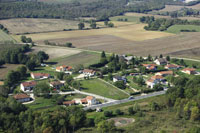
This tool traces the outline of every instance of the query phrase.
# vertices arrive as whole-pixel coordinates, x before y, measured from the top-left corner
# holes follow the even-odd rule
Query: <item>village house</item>
[[[95,105],[97,102],[95,97],[91,96],[87,96],[86,98],[80,100],[80,104],[87,104],[88,106],[93,105]]]
[[[182,72],[190,75],[198,73],[196,71],[196,69],[192,68],[186,68],[181,71]]]
[[[157,84],[161,83],[165,81],[164,77],[159,75],[155,75],[153,76],[148,80],[146,81],[147,87],[152,88]]]
[[[50,78],[50,74],[46,73],[31,73],[31,77],[34,79],[45,79]]]
[[[128,65],[129,64],[130,64],[133,58],[133,56],[125,56],[124,58]]]
[[[125,84],[127,80],[125,76],[114,76],[113,78],[113,82],[122,81],[124,81]]]
[[[91,77],[95,75],[96,73],[96,71],[89,69],[85,69],[81,72],[87,77]]]
[[[24,82],[20,84],[20,89],[25,92],[31,92],[36,85],[37,84],[36,81],[30,81],[28,82]]]
[[[56,89],[59,89],[64,86],[64,83],[63,83],[59,81],[54,81],[50,83],[50,86]]]
[[[164,58],[160,58],[158,59],[157,59],[153,62],[156,63],[158,65],[166,65],[167,64],[167,60]]]
[[[169,69],[170,70],[174,69],[178,69],[182,67],[179,65],[171,64],[167,64],[165,67],[165,69]]]
[[[63,105],[68,106],[75,105],[75,100],[71,100],[73,101],[65,101],[64,100]]]
[[[154,75],[159,75],[164,77],[169,75],[173,75],[173,71],[160,71],[162,72],[158,72]]]
[[[28,95],[23,93],[24,94],[17,94],[13,96],[15,100],[16,99],[18,102],[22,102],[21,103],[30,101],[31,99]]]
[[[151,70],[156,70],[157,68],[156,64],[142,64],[146,69]]]
[[[61,66],[56,67],[56,71],[59,72],[66,72],[64,73],[72,74],[72,70],[73,70],[71,66],[70,66],[63,65]]]

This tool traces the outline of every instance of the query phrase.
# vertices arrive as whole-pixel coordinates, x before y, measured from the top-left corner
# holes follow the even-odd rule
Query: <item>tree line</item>
[[[145,23],[149,24],[147,25],[149,26],[145,26],[144,29],[147,30],[151,30],[155,31],[160,30],[158,31],[163,31],[168,30],[166,29],[173,25],[200,25],[200,21],[199,20],[195,20],[191,21],[178,19],[174,19],[158,18],[156,19],[152,16],[144,16],[140,18],[140,22]]]

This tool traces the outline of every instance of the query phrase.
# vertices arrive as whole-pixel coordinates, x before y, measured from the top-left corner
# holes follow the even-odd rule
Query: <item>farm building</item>
[[[24,82],[20,84],[20,89],[25,92],[31,92],[36,85],[38,83],[35,81],[30,81],[28,82]]]
[[[59,81],[54,81],[50,83],[50,86],[56,89],[59,89],[64,86],[64,83],[63,83]]]
[[[191,68],[186,68],[182,70],[182,72],[190,75],[198,73],[196,71],[196,69],[192,68]]]
[[[90,77],[94,76],[96,73],[96,71],[89,69],[85,69],[82,71],[85,76]]]
[[[167,64],[167,60],[164,58],[160,58],[158,59],[157,59],[153,62],[156,63],[158,65],[166,65]]]
[[[31,100],[31,98],[26,94],[17,94],[13,96],[14,98],[15,99],[19,102],[27,102]]]
[[[63,65],[61,66],[56,67],[56,71],[59,72],[61,72],[72,71],[72,67],[70,66]]]
[[[161,83],[166,80],[163,78],[165,77],[158,75],[154,75],[156,76],[152,76],[149,80],[146,81],[147,87],[152,88],[157,84]]]
[[[113,78],[113,82],[122,81],[124,81],[125,84],[127,80],[125,76],[114,76]]]
[[[50,78],[50,74],[46,73],[31,73],[31,77],[34,79],[45,79]]]
[[[95,105],[97,102],[95,97],[91,96],[87,96],[86,98],[80,100],[80,104],[87,104],[88,106],[93,105]]]
[[[159,75],[164,77],[169,75],[173,75],[173,71],[161,71],[163,72],[158,72],[154,75]]]

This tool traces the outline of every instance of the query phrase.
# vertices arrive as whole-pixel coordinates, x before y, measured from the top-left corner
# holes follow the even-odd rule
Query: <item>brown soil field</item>
[[[60,31],[64,29],[78,29],[78,25],[79,21],[75,21],[60,19],[42,19],[26,18],[22,18],[18,19],[19,18],[15,19],[0,20],[0,24],[3,24],[10,32],[10,33],[14,34],[29,33],[33,33],[55,31]],[[89,26],[88,24],[84,25],[88,28]]]
[[[16,70],[17,67],[22,65],[12,64],[7,64],[3,65],[0,69],[0,79],[5,79],[5,78],[7,74],[10,70]]]
[[[170,16],[166,16],[156,15],[149,14],[139,13],[128,12],[123,15],[128,16],[134,16],[138,17],[147,16],[154,16],[156,18],[172,18]]]
[[[80,50],[79,50],[71,48],[62,47],[56,46],[50,46],[46,45],[48,46],[44,45],[46,46],[36,46],[32,48],[33,50],[33,52],[37,52],[42,51],[46,52],[49,56],[49,59],[52,59],[61,57],[65,56],[69,56],[80,53],[82,51]]]
[[[55,40],[62,39],[60,40],[67,39],[81,37],[95,36],[98,35],[110,35],[118,37],[129,40],[136,41],[140,41],[158,38],[169,36],[173,36],[174,34],[167,33],[163,32],[153,31],[147,31],[142,28],[146,25],[144,24],[137,24],[125,23],[125,25],[121,25],[122,22],[112,22],[117,26],[113,28],[104,28],[100,29],[84,30],[69,31],[55,32],[43,33],[35,34],[29,34],[25,36],[30,37],[31,37],[33,41],[41,43],[42,42],[45,40]],[[19,40],[20,36],[12,36],[17,40]]]

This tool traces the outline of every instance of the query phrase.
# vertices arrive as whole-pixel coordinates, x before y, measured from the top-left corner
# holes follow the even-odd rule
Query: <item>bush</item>
[[[123,113],[120,109],[116,109],[115,111],[116,115],[123,115]]]
[[[104,111],[104,116],[107,117],[112,117],[113,116],[113,112],[111,111]]]

